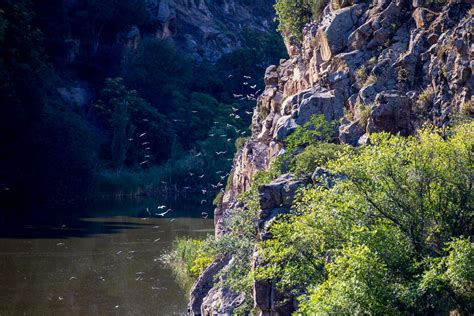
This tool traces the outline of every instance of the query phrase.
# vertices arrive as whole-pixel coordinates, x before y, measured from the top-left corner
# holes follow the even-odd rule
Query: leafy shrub
[[[368,76],[367,75],[367,70],[365,66],[363,64],[362,66],[357,69],[356,68],[355,74],[356,80],[362,85],[364,84]]]
[[[338,153],[342,151],[345,148],[341,145],[330,143],[320,143],[315,145],[311,145],[307,147],[300,153],[295,156],[292,165],[289,170],[297,175],[311,175],[317,167],[324,167],[329,161],[337,158]]]
[[[417,109],[422,110],[426,109],[433,101],[434,93],[434,89],[430,86],[429,86],[420,93],[416,102],[417,108]]]
[[[372,314],[420,313],[433,312],[446,313],[455,309],[465,313],[472,309],[473,247],[467,237],[472,229],[472,211],[474,207],[472,155],[474,144],[474,126],[473,122],[454,128],[445,139],[436,131],[423,130],[417,137],[404,138],[383,133],[371,135],[372,144],[353,151],[344,151],[335,159],[328,162],[326,167],[334,173],[346,175],[332,187],[318,187],[308,188],[300,194],[292,214],[280,217],[269,226],[272,237],[257,245],[265,263],[255,271],[256,278],[272,280],[280,290],[299,295],[301,313]]]
[[[321,0],[277,0],[274,6],[276,11],[276,18],[279,22],[278,30],[287,35],[296,37],[297,39],[301,39],[301,33],[304,25],[314,19],[318,19],[325,1]]]
[[[202,241],[189,238],[179,238],[174,241],[171,251],[164,256],[164,261],[169,265],[181,287],[188,293],[192,285],[200,274],[211,264],[214,259],[206,252],[202,246]]]
[[[362,66],[358,68],[355,72],[355,75],[356,79],[361,86],[364,87],[376,82],[377,78],[374,74],[367,75],[367,69],[363,64]],[[376,60],[375,58],[375,62],[376,64]]]
[[[213,205],[217,206],[222,203],[224,195],[224,192],[220,191],[219,191],[215,197],[212,203],[213,203]]]
[[[285,139],[285,143],[287,151],[291,153],[295,151],[298,147],[303,146],[307,146],[319,143],[320,142],[329,142],[333,140],[335,136],[336,128],[336,122],[328,123],[323,115],[317,116],[312,116],[309,122],[308,122],[303,126],[298,126],[294,132]]]
[[[403,82],[407,82],[409,78],[409,74],[407,69],[401,67],[397,73],[397,81],[401,83]]]
[[[460,112],[465,115],[469,115],[473,116],[474,114],[474,102],[471,100],[467,100],[469,101],[464,101],[461,105]]]

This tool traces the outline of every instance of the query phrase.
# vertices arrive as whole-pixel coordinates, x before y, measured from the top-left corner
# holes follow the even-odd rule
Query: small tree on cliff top
[[[301,39],[303,26],[314,18],[318,18],[325,2],[324,0],[277,0],[274,6],[276,11],[276,19],[279,23],[278,30],[291,37],[296,37],[297,39]]]

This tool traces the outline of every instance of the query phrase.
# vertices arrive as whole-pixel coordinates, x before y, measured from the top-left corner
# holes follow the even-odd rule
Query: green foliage
[[[170,110],[165,106],[171,106],[170,102],[175,102],[185,90],[184,88],[189,84],[192,77],[192,66],[189,60],[184,57],[183,54],[179,54],[173,46],[168,41],[155,39],[147,39],[142,41],[137,52],[132,52],[125,58],[124,67],[124,76],[128,85],[137,90],[148,100],[153,100],[158,108],[164,110]]]
[[[209,254],[204,252],[202,245],[202,241],[189,238],[179,238],[174,241],[171,251],[164,256],[165,261],[173,271],[176,278],[181,287],[188,293],[192,285],[200,274],[211,264],[214,259]]]
[[[430,304],[434,307],[439,309],[443,307],[442,305],[451,300],[455,299],[455,307],[460,308],[466,312],[474,307],[472,302],[474,298],[474,247],[469,238],[460,237],[455,239],[451,242],[445,243],[448,245],[443,250],[447,252],[444,257],[428,259],[425,263],[426,267],[419,286],[419,290],[430,298]]]
[[[286,150],[289,152],[294,152],[298,147],[302,146],[306,146],[318,144],[320,142],[328,142],[332,141],[335,136],[335,130],[336,122],[328,123],[322,114],[318,116],[312,116],[309,122],[308,122],[302,126],[298,126],[294,132],[285,139]]]
[[[311,175],[317,167],[325,167],[328,162],[337,158],[338,154],[346,148],[341,145],[330,143],[319,143],[317,144],[308,146],[300,153],[294,156],[292,163],[288,168],[290,172],[294,173],[299,176],[306,175]]]
[[[306,314],[319,314],[323,315],[336,314],[344,315],[349,314],[363,314],[370,313],[382,315],[383,314],[396,314],[396,311],[391,300],[394,294],[390,286],[390,281],[388,270],[377,254],[371,251],[369,247],[362,245],[355,246],[344,248],[338,256],[335,261],[326,265],[328,275],[326,280],[311,293],[308,299],[303,302],[300,311]]]
[[[279,22],[278,30],[287,35],[296,37],[297,39],[301,39],[302,34],[301,33],[304,25],[314,19],[318,19],[324,4],[324,0],[277,0],[274,6],[276,11],[276,18]]]
[[[334,173],[344,175],[333,187],[312,187],[300,193],[293,213],[273,222],[269,229],[273,237],[258,244],[259,252],[265,261],[255,273],[257,279],[271,279],[279,289],[300,296],[302,314],[334,314],[406,314],[436,312],[446,313],[455,309],[465,313],[472,309],[473,249],[469,239],[460,236],[468,236],[472,230],[472,214],[474,199],[472,188],[473,171],[474,123],[469,123],[453,129],[445,139],[435,131],[424,130],[416,137],[404,138],[386,134],[372,135],[372,145],[362,147],[355,151],[341,151],[336,159],[328,161],[326,165]]]
[[[366,128],[371,111],[373,106],[370,103],[369,105],[361,103],[356,103],[354,111],[355,111],[355,115],[359,120],[359,126],[364,129]]]
[[[120,169],[124,162],[130,167],[137,166],[146,159],[152,164],[155,162],[164,162],[168,157],[172,134],[170,136],[171,125],[168,120],[134,90],[128,90],[125,85],[121,77],[107,79],[98,99],[93,105],[92,112],[95,118],[102,128],[111,134],[111,140],[104,143],[104,148],[112,148],[110,155],[106,149],[102,157],[111,161],[111,166],[116,169]],[[149,142],[147,146],[141,146],[145,141]],[[145,137],[139,138],[142,133],[146,133]],[[148,146],[151,150],[145,150]]]
[[[336,126],[336,122],[328,123],[323,115],[311,117],[310,121],[303,126],[298,126],[294,132],[285,139],[285,154],[277,158],[272,167],[271,170],[278,173],[283,172],[293,172],[300,176],[311,174],[318,163],[324,165],[329,159],[334,158],[338,151],[344,147],[329,143],[335,138]]]

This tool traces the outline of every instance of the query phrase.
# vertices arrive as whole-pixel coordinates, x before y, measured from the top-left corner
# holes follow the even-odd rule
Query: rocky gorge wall
[[[474,25],[472,4],[468,1],[442,1],[414,0],[340,1],[334,0],[325,7],[319,21],[306,25],[301,45],[287,45],[290,58],[267,68],[265,75],[265,90],[258,99],[252,122],[252,135],[235,157],[231,183],[224,195],[223,202],[215,209],[216,237],[225,234],[225,219],[232,216],[237,196],[250,188],[253,175],[258,171],[268,169],[284,147],[284,140],[296,127],[308,122],[311,116],[322,114],[329,120],[340,120],[339,142],[356,146],[369,143],[371,133],[383,131],[411,135],[424,124],[430,122],[442,127],[459,114],[474,115],[472,91],[474,82],[472,72],[474,68],[472,40]],[[217,260],[204,272],[192,289],[190,311],[194,315],[210,315],[230,313],[241,303],[239,296],[227,289],[221,289],[214,285],[214,276],[233,259],[225,257]],[[286,174],[268,185],[260,188],[261,227],[278,213],[290,208],[295,189],[304,184]],[[280,295],[271,284],[254,283],[254,305],[264,315],[287,315],[296,308],[291,301],[285,306],[279,306],[275,303]],[[265,238],[265,231],[261,230],[261,238]]]
[[[160,38],[173,38],[180,47],[195,59],[200,60],[216,61],[223,55],[243,46],[243,39],[239,33],[245,29],[261,32],[268,32],[273,26],[274,11],[272,7],[274,1],[268,0],[245,1],[237,0],[208,1],[204,0],[147,0],[152,19],[159,22],[159,26],[156,30],[156,36]]]

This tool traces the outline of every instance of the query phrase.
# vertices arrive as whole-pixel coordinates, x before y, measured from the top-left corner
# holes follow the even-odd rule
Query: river
[[[187,297],[177,284],[170,269],[159,259],[169,249],[174,239],[181,236],[202,237],[213,233],[213,220],[200,217],[203,211],[212,214],[212,207],[209,201],[201,203],[201,195],[193,198],[175,200],[152,198],[137,200],[106,200],[98,201],[80,210],[65,210],[59,215],[52,216],[47,212],[39,211],[13,222],[2,220],[0,238],[0,316],[9,315],[179,315],[186,313]],[[163,217],[153,214],[162,212],[169,208],[173,210]],[[160,205],[167,205],[163,210],[156,208]]]

